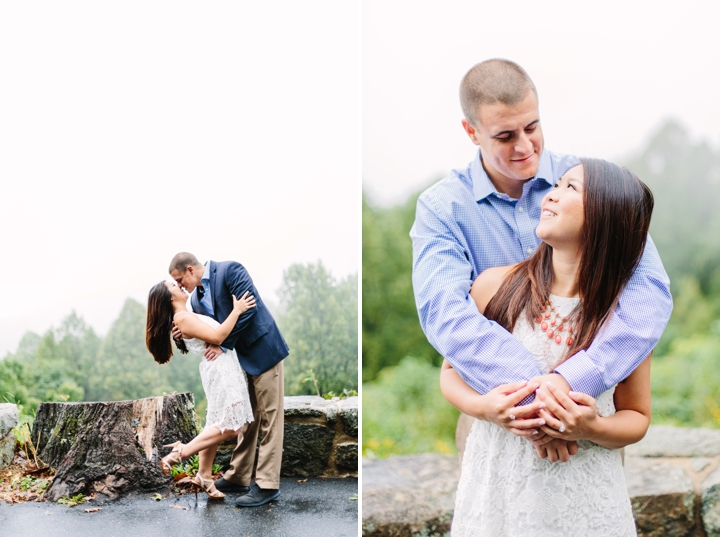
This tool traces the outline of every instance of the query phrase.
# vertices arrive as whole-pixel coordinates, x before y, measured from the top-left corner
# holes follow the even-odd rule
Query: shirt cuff
[[[223,352],[227,352],[229,350],[224,347],[220,346],[220,348],[221,348]]]
[[[572,391],[582,392],[595,398],[605,391],[603,379],[596,366],[587,355],[585,351],[580,351],[558,366],[554,371],[564,377],[570,386]]]

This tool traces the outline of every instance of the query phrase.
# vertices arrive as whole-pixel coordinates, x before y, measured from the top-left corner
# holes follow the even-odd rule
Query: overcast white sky
[[[527,70],[538,88],[546,146],[554,151],[618,160],[641,147],[666,118],[674,117],[683,123],[695,139],[705,138],[717,148],[720,141],[720,48],[717,25],[720,18],[720,3],[710,0],[635,2],[613,0],[598,2],[516,0],[512,2],[465,0],[432,1],[428,0],[363,1],[362,113],[363,185],[377,204],[388,205],[405,201],[408,196],[454,168],[465,167],[477,150],[462,130],[458,91],[461,78],[474,63],[497,56],[515,60]]]
[[[128,1],[116,2],[4,2],[0,10],[0,238],[5,269],[0,325],[0,357],[13,350],[26,330],[43,333],[74,310],[103,335],[129,296],[144,303],[151,286],[166,277],[170,258],[179,251],[189,251],[204,259],[240,261],[247,267],[264,299],[275,303],[283,271],[293,263],[323,262],[338,279],[357,271],[359,260],[360,177],[359,124],[360,69],[359,6],[355,2],[319,1],[214,2],[206,3]]]

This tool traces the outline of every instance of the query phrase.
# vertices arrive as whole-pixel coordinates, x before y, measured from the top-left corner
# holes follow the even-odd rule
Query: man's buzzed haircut
[[[525,98],[531,90],[537,95],[537,91],[532,81],[526,71],[516,63],[508,60],[496,58],[484,61],[473,66],[463,78],[460,87],[460,98],[461,106],[464,116],[472,124],[476,126],[478,106],[499,103],[509,106],[515,106]]]
[[[196,257],[192,254],[187,252],[181,252],[176,254],[171,261],[168,272],[172,272],[173,270],[177,270],[180,274],[184,274],[186,271],[188,266],[196,266],[200,264]]]

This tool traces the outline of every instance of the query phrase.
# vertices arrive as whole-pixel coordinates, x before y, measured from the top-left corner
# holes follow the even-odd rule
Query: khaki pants
[[[251,484],[253,469],[257,453],[256,483],[262,489],[279,489],[284,431],[284,386],[283,363],[282,361],[271,369],[257,376],[248,376],[248,385],[251,405],[253,409],[254,421],[246,425],[242,431],[242,436],[232,455],[229,470],[225,472],[224,479],[240,485],[247,486]],[[262,437],[258,451],[257,442],[259,430]]]
[[[466,445],[467,438],[470,432],[472,426],[476,418],[474,418],[461,412],[459,417],[456,429],[455,440],[459,458],[460,466],[462,469],[462,461]]]

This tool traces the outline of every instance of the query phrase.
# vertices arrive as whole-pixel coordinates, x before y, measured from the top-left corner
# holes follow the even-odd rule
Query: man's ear
[[[189,272],[193,277],[194,275],[195,270],[194,267],[192,265],[190,265],[186,267],[186,272]]]
[[[468,120],[464,118],[461,122],[464,130],[471,140],[475,145],[480,145],[478,134],[474,126]]]

